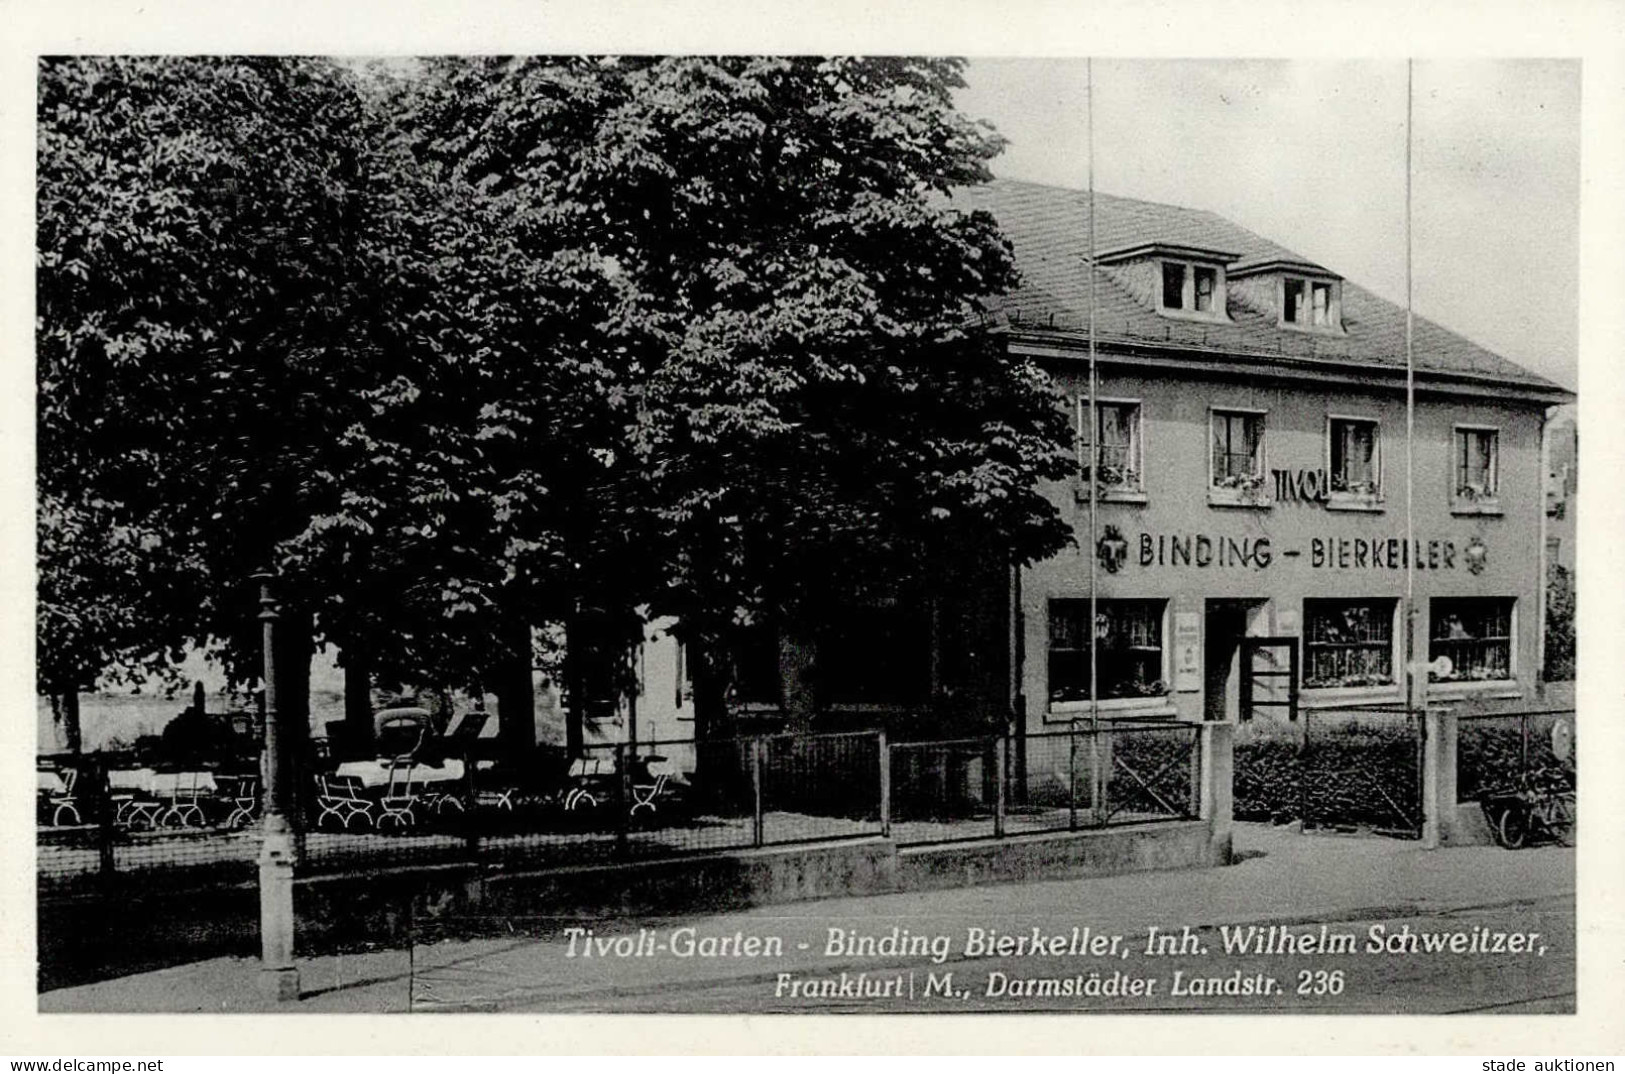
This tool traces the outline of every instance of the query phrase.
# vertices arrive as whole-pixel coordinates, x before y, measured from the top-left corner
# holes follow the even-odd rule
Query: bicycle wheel
[[[1551,800],[1544,820],[1546,828],[1554,841],[1565,847],[1574,845],[1574,812],[1572,800],[1559,796]]]
[[[1504,847],[1510,849],[1517,849],[1523,846],[1528,834],[1528,824],[1523,810],[1516,806],[1507,806],[1501,814],[1497,822],[1495,832],[1497,841]]]

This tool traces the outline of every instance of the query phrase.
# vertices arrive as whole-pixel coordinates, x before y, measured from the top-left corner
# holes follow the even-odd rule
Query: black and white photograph
[[[1609,475],[1580,472],[1582,302],[1611,301],[1581,269],[1585,60],[1555,54],[1223,57],[900,50],[519,48],[488,50],[37,49],[32,110],[32,437],[9,442],[31,473],[33,561],[9,617],[33,625],[34,789],[32,808],[34,1014],[173,1014],[177,1034],[213,1015],[1061,1015],[1256,1015],[1285,1028],[1301,1016],[1478,1016],[1540,1033],[1594,1014],[1576,856],[1613,843],[1608,815],[1578,808],[1612,761],[1580,744],[1619,699],[1578,690],[1581,567],[1609,569],[1581,524]],[[1608,637],[1583,648],[1591,672],[1610,662]]]

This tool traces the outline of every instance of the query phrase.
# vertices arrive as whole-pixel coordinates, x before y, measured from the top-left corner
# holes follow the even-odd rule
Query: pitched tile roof
[[[1101,342],[1154,343],[1217,353],[1322,360],[1335,365],[1404,369],[1405,310],[1345,280],[1341,305],[1345,334],[1331,336],[1279,327],[1275,318],[1230,299],[1230,324],[1165,318],[1124,288],[1108,266],[1096,270],[1096,333]],[[1086,332],[1089,320],[1087,192],[998,178],[980,186],[955,190],[956,207],[989,210],[1013,245],[1022,280],[1016,289],[989,302],[989,313],[1002,324],[1067,333]],[[1210,212],[1101,194],[1097,190],[1095,212],[1096,248],[1102,252],[1151,242],[1240,252],[1235,268],[1277,260],[1304,263],[1306,258]],[[1418,315],[1414,320],[1414,355],[1417,372],[1463,375],[1494,382],[1570,395],[1557,385]]]

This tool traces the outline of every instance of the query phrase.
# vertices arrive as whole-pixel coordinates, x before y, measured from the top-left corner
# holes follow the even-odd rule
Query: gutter
[[[1099,360],[1176,370],[1184,372],[1229,372],[1252,377],[1261,368],[1292,379],[1369,385],[1373,378],[1404,380],[1404,365],[1389,366],[1318,357],[1169,344],[1133,337],[1110,337],[1111,350],[1100,353]],[[1438,392],[1452,391],[1556,406],[1576,400],[1576,394],[1555,384],[1509,380],[1491,374],[1417,369],[1416,379],[1434,382],[1428,390]],[[1038,358],[1081,360],[1077,339],[1069,333],[1004,329],[1012,353]],[[1192,359],[1202,363],[1193,367]]]

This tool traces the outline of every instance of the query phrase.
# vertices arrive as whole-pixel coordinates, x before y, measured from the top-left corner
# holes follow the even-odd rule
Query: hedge
[[[1282,822],[1297,820],[1316,827],[1367,827],[1416,832],[1421,822],[1419,739],[1409,722],[1397,719],[1385,724],[1314,729],[1302,745],[1293,740],[1265,739],[1235,745],[1235,815],[1240,819]]]

